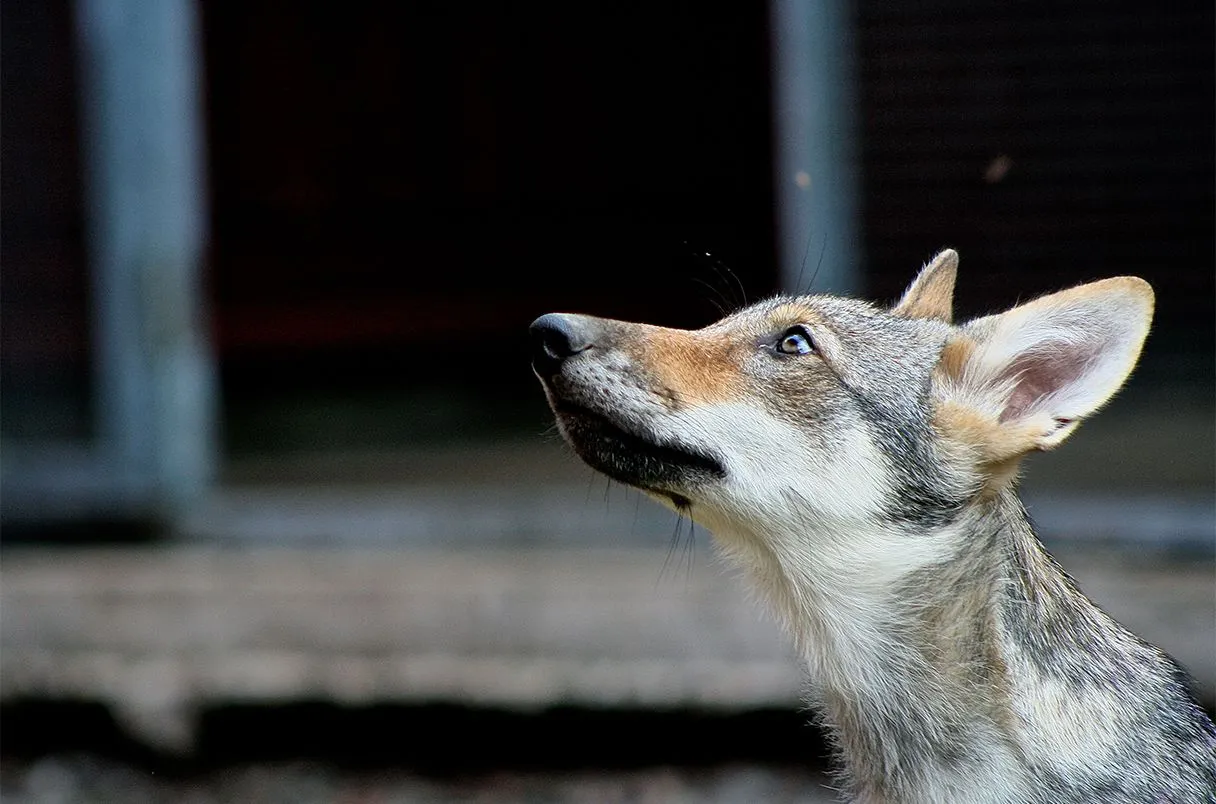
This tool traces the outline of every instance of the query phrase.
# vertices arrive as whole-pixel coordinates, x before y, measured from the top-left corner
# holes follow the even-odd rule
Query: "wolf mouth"
[[[564,400],[555,400],[554,409],[561,421],[568,440],[582,459],[594,468],[617,480],[646,490],[670,493],[673,485],[681,488],[694,482],[725,478],[726,471],[722,461],[713,455],[678,444],[660,443],[651,438],[628,431],[604,414]]]

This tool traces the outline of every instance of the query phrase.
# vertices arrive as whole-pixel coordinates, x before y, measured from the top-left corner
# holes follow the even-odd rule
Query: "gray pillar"
[[[858,239],[858,179],[852,18],[852,4],[847,0],[771,0],[775,150],[775,186],[778,211],[778,248],[783,290],[788,293],[822,292],[851,293],[860,291],[861,248]]]
[[[201,273],[206,229],[205,188],[197,10],[192,0],[78,0],[76,7],[80,59],[86,207],[90,267],[93,278],[93,331],[99,450],[131,484],[145,487],[152,505],[172,511],[200,493],[213,473],[215,400],[213,364],[205,331]]]

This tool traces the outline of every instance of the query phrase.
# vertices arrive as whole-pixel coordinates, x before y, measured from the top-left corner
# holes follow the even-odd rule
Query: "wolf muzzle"
[[[591,321],[585,317],[558,313],[551,313],[538,317],[529,327],[531,341],[533,369],[543,378],[552,377],[560,371],[562,363],[568,358],[592,347],[595,331]]]
[[[606,356],[620,345],[620,333],[615,328],[631,325],[577,314],[550,313],[537,318],[530,327],[532,365],[546,390],[564,437],[588,465],[616,480],[669,498],[677,507],[686,508],[691,504],[683,492],[725,478],[726,470],[720,457],[689,445],[656,424],[666,412],[636,376],[621,385],[638,397],[631,400],[605,392],[604,379],[620,371],[620,367],[607,368],[593,360],[580,370],[567,361],[594,348]]]

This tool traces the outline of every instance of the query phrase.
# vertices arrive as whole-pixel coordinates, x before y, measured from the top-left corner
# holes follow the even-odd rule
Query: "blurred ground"
[[[622,772],[540,773],[500,773],[477,778],[446,782],[398,772],[346,773],[325,766],[294,763],[235,767],[189,779],[159,779],[128,766],[105,762],[85,756],[56,756],[28,764],[6,763],[0,766],[0,795],[7,804],[110,804],[114,802],[139,802],[143,804],[250,804],[255,801],[282,804],[419,804],[441,802],[515,804],[553,802],[597,804],[742,804],[796,802],[812,804],[837,800],[823,777],[817,773],[784,767],[738,766],[693,771],[664,767]]]
[[[489,550],[457,552],[296,548],[209,550],[179,548],[9,552],[5,557],[0,598],[4,647],[0,662],[0,690],[5,700],[46,698],[105,702],[141,738],[169,748],[188,749],[198,710],[230,702],[276,704],[315,699],[349,704],[454,702],[525,709],[557,705],[693,707],[732,711],[772,707],[797,709],[803,671],[776,627],[749,601],[739,581],[715,569],[701,552],[667,555],[655,550]],[[1090,595],[1129,627],[1172,653],[1195,674],[1208,701],[1216,687],[1212,658],[1216,617],[1210,568],[1190,561],[1145,560],[1088,546],[1056,552]]]
[[[552,706],[593,706],[611,711],[786,712],[797,720],[802,670],[776,627],[748,598],[739,580],[713,560],[709,536],[635,493],[592,475],[555,438],[443,439],[416,449],[325,449],[236,455],[213,493],[162,542],[111,547],[8,545],[0,563],[0,701],[98,701],[136,741],[171,754],[197,746],[199,718],[224,707],[247,706],[242,729],[264,743],[283,742],[307,727],[258,728],[276,708],[311,700],[345,707],[471,705],[540,716]],[[1213,560],[1212,421],[1206,406],[1157,396],[1115,408],[1085,427],[1059,454],[1036,457],[1027,468],[1026,497],[1048,545],[1091,597],[1129,627],[1174,654],[1195,675],[1208,706],[1216,700],[1216,564]],[[658,759],[634,770],[498,770],[444,779],[414,773],[408,739],[390,745],[403,760],[387,770],[349,770],[283,753],[275,762],[233,753],[222,767],[160,776],[147,764],[55,749],[8,757],[0,770],[0,789],[6,802],[147,801],[826,801],[817,746],[811,766],[799,770],[728,750],[708,765],[676,768]],[[602,739],[603,728],[571,729],[570,741]],[[325,722],[305,712],[304,726]]]

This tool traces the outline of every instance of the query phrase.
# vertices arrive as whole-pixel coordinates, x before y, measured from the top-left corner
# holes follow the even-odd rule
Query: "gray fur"
[[[935,372],[951,338],[992,336],[996,318],[958,328],[947,322],[957,256],[950,253],[924,271],[894,314],[860,301],[823,296],[769,299],[698,332],[686,333],[581,317],[574,323],[595,330],[592,345],[543,381],[568,441],[595,467],[686,510],[709,526],[725,552],[748,571],[763,599],[789,629],[812,670],[810,697],[841,756],[841,784],[860,802],[1026,802],[1040,804],[1163,802],[1216,804],[1216,729],[1192,696],[1184,672],[1165,654],[1129,633],[1089,601],[1042,547],[1016,495],[1016,475],[947,437],[937,416],[944,382]],[[683,392],[671,367],[682,339],[730,381],[721,401]],[[1109,293],[1120,316],[1152,293],[1140,280],[1114,280],[1076,294],[1087,305]],[[813,328],[823,353],[812,359],[773,351],[791,317],[802,315]],[[852,572],[853,562],[874,572],[842,583],[832,573]],[[794,471],[801,467],[839,467],[846,477]],[[771,475],[755,475],[758,455],[770,461]],[[1119,343],[1139,354],[1134,332]],[[1053,446],[1062,438],[1047,430],[1041,443]],[[1066,310],[1073,296],[1045,302]],[[1074,428],[1071,411],[1058,426]],[[849,508],[854,475],[858,500]],[[866,489],[881,476],[881,493]]]

